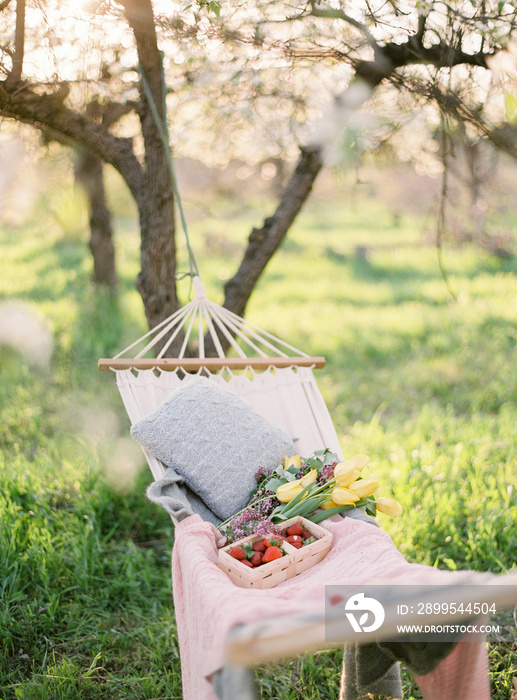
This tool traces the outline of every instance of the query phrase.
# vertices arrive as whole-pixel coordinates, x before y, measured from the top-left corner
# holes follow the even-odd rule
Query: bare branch
[[[328,7],[316,6],[313,2],[310,14],[312,16],[321,18],[340,19],[354,27],[360,31],[366,39],[369,45],[376,50],[379,48],[378,43],[365,25],[349,15],[342,10]]]
[[[436,83],[414,84],[402,80],[397,77],[393,79],[394,84],[401,86],[436,102],[441,111],[448,114],[460,122],[467,122],[471,124],[488,140],[497,148],[517,159],[517,127],[510,124],[505,124],[497,126],[488,122],[482,115],[481,109],[472,108],[463,101],[460,95],[451,91],[441,89]]]
[[[35,94],[26,83],[14,90],[7,81],[0,81],[0,114],[38,127],[46,127],[74,141],[95,153],[107,162],[111,163],[123,176],[137,202],[141,199],[143,190],[143,173],[142,168],[134,153],[131,139],[117,137],[110,133],[106,126],[93,121],[86,116],[67,107],[64,103],[69,88],[66,83],[62,84],[53,93]]]
[[[11,1],[12,0],[2,0],[4,1],[0,2],[0,12],[7,8]]]

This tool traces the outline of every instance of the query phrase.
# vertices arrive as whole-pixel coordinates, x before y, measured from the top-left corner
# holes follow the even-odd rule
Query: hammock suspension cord
[[[197,336],[199,358],[205,358],[205,332],[207,332],[213,343],[218,358],[224,358],[225,354],[222,343],[224,337],[238,357],[243,359],[247,358],[246,349],[263,358],[272,356],[288,358],[290,353],[307,358],[309,356],[288,343],[208,299],[203,284],[196,275],[192,280],[195,293],[195,298],[130,345],[112,359],[117,359],[147,341],[134,357],[135,361],[142,358],[157,344],[168,335],[167,340],[156,357],[160,359],[164,357],[167,350],[179,333],[184,329],[184,339],[177,359],[184,358],[189,340],[193,335]]]
[[[150,87],[140,62],[138,65],[138,71],[140,75],[142,87],[160,138],[165,149],[166,159],[175,199],[178,208],[181,225],[185,237],[189,268],[188,273],[176,273],[175,279],[181,279],[186,276],[195,277],[199,277],[199,271],[196,259],[190,242],[187,223],[178,184],[174,161],[170,146],[166,101],[167,89],[165,78],[163,60],[163,54],[161,54],[162,103],[163,121],[160,115]]]

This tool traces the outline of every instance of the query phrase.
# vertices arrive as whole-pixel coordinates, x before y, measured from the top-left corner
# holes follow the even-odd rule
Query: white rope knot
[[[198,299],[206,299],[206,291],[204,285],[199,276],[194,276],[192,279],[192,284],[194,288],[195,298]]]

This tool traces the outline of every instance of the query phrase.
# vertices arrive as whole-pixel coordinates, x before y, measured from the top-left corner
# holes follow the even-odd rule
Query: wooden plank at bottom
[[[230,634],[225,649],[228,661],[233,664],[251,667],[258,664],[268,663],[292,657],[306,652],[341,646],[347,642],[357,643],[359,638],[346,621],[345,612],[338,609],[330,619],[321,612],[284,616],[236,627]],[[462,585],[472,585],[471,603],[495,603],[498,611],[517,607],[517,573],[493,576],[473,573],[472,579],[465,579],[457,584]],[[372,633],[361,633],[360,638],[361,643],[391,639],[397,636],[401,619],[397,611],[397,605],[406,602],[402,597],[396,600],[388,593],[386,602],[380,599],[385,611],[385,619],[380,630]],[[432,620],[434,625],[458,623],[462,620],[472,619],[472,613],[444,613],[433,614]],[[456,602],[455,587],[450,585],[439,598],[441,603]],[[422,625],[422,616],[414,612],[404,616],[403,625]],[[485,597],[480,592],[480,588],[485,584],[490,586]],[[339,635],[339,643],[326,641],[326,637],[335,638]],[[494,596],[495,586],[500,586],[500,592]],[[426,591],[432,592],[433,586],[427,586]],[[429,597],[422,597],[422,601],[428,602]],[[469,600],[465,599],[463,603],[467,604]]]

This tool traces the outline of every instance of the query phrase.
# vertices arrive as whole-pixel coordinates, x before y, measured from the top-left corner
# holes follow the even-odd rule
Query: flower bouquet
[[[269,588],[303,571],[322,559],[330,548],[332,535],[317,524],[324,519],[349,509],[364,506],[367,513],[374,515],[379,511],[394,517],[402,512],[400,504],[392,498],[372,498],[380,485],[375,477],[362,475],[370,459],[364,455],[357,455],[348,460],[339,462],[337,456],[326,448],[304,460],[298,455],[285,459],[284,463],[271,472],[260,468],[256,475],[257,487],[251,495],[247,506],[217,527],[226,538],[226,544],[219,554],[219,565],[237,585],[244,587]]]
[[[257,487],[252,493],[246,507],[217,527],[230,543],[250,535],[280,534],[283,522],[298,515],[316,524],[333,515],[350,509],[364,506],[367,513],[375,516],[378,511],[391,516],[399,515],[402,511],[400,504],[392,498],[373,498],[373,494],[379,489],[379,482],[374,475],[365,476],[364,472],[369,462],[369,456],[359,454],[345,461],[339,461],[336,455],[328,449],[316,451],[309,459],[303,459],[298,455],[285,459],[284,463],[271,471],[260,468],[256,475]]]

